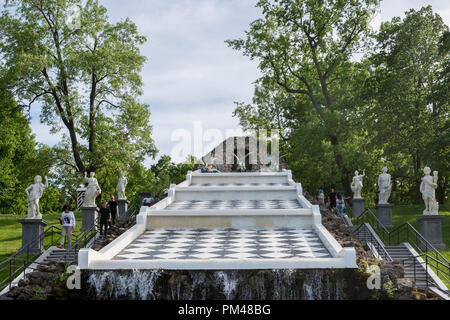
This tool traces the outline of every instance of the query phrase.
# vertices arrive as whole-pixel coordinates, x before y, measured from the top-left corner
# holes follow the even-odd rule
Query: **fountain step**
[[[202,200],[176,200],[166,207],[164,210],[201,210],[205,209],[222,210],[254,210],[275,209],[279,210],[290,209],[302,209],[302,207],[297,200],[208,200],[210,201]]]
[[[194,185],[201,184],[288,184],[288,172],[273,173],[271,172],[254,174],[256,173],[202,173],[194,172],[192,175],[192,179],[191,183]]]
[[[138,216],[136,225],[99,251],[81,249],[79,257],[80,269],[112,270],[127,269],[215,270],[264,269],[301,269],[356,268],[356,256],[354,248],[343,248],[321,224],[320,209],[311,205],[301,193],[301,185],[292,181],[290,172],[249,173],[189,173],[186,180],[178,185],[171,185],[167,197],[151,207],[142,207]]]
[[[295,200],[297,196],[296,186],[268,187],[260,187],[254,186],[247,187],[243,186],[229,187],[204,187],[190,186],[188,187],[177,187],[175,194],[176,200],[182,201],[203,200],[260,200]]]
[[[206,183],[193,183],[190,185],[197,187],[282,187],[289,186],[288,182],[284,183],[257,183],[259,182],[253,183],[229,183],[225,182],[219,183],[208,183],[204,182]]]
[[[226,210],[214,209],[192,209],[188,210],[176,209],[165,209],[163,210],[152,210],[147,216],[147,229],[154,228],[249,228],[256,227],[261,228],[272,227],[293,227],[300,228],[311,225],[312,216],[309,209],[239,209],[230,209]]]
[[[148,230],[132,242],[123,250],[112,258],[114,264],[122,268],[131,265],[147,269],[155,268],[192,270],[200,267],[204,269],[258,269],[277,268],[300,266],[304,264],[312,266],[331,263],[332,257],[320,238],[312,228],[299,229],[291,228],[257,228],[239,229],[215,228],[187,229],[168,228],[166,229],[154,229]]]

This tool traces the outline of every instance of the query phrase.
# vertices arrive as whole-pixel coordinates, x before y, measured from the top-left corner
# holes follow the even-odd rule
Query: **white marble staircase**
[[[99,252],[89,249],[81,249],[79,255],[79,268],[84,269],[223,269],[356,268],[355,248],[342,248],[339,244],[321,224],[321,215],[318,206],[313,206],[303,197],[301,184],[293,182],[290,171],[278,172],[234,173],[211,173],[189,172],[185,181],[170,187],[168,197],[151,207],[142,207],[135,226],[126,232]]]

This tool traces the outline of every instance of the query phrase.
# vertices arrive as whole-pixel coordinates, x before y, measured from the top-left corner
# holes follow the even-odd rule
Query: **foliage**
[[[238,103],[234,112],[244,130],[276,128],[282,133],[281,147],[288,155],[288,162],[295,176],[312,195],[319,188],[344,190],[350,197],[349,184],[354,171],[366,169],[363,193],[371,205],[377,202],[377,178],[383,166],[388,166],[393,182],[391,201],[408,203],[412,201],[421,202],[419,187],[423,167],[428,166],[440,172],[437,196],[442,204],[445,200],[448,185],[450,143],[449,116],[450,35],[440,16],[433,13],[431,7],[407,11],[405,19],[395,18],[383,24],[379,32],[371,32],[369,23],[378,1],[340,1],[336,0],[318,1],[278,1],[260,0],[257,6],[262,9],[263,17],[251,23],[244,39],[226,41],[232,48],[240,50],[251,59],[257,59],[262,76],[256,83],[252,104]]]
[[[419,202],[421,198],[419,187],[423,166],[432,166],[432,170],[437,170],[441,173],[439,181],[441,203],[448,182],[450,143],[448,131],[449,121],[449,101],[443,97],[449,93],[442,92],[444,83],[440,81],[446,66],[449,62],[448,47],[444,52],[441,48],[441,42],[448,29],[439,15],[433,13],[429,5],[417,11],[413,10],[407,11],[405,19],[396,18],[382,24],[380,31],[375,37],[377,45],[369,58],[371,73],[362,89],[366,97],[361,118],[363,124],[372,133],[369,137],[372,144],[382,148],[384,156],[393,168],[394,184],[403,183],[409,184],[408,192]]]
[[[285,119],[294,114],[295,119],[319,134],[309,134],[307,138],[314,137],[313,141],[317,147],[326,147],[334,158],[331,170],[346,191],[350,192],[350,172],[348,168],[345,150],[342,146],[346,131],[349,127],[346,110],[346,92],[352,71],[351,56],[361,45],[361,38],[369,33],[370,19],[378,4],[377,0],[342,1],[338,0],[324,0],[320,1],[306,0],[291,1],[285,0],[276,1],[260,0],[256,5],[262,9],[263,18],[252,22],[245,38],[226,42],[235,49],[243,51],[244,55],[259,60],[259,68],[263,76],[258,82],[275,94],[265,94],[265,103],[256,103],[262,110],[266,105],[272,112],[283,106],[274,107],[270,102],[277,103],[272,97],[282,97],[286,94],[300,102],[286,106],[293,112],[285,112]],[[302,106],[307,119],[302,119],[296,114],[294,105]],[[251,115],[251,108],[244,110],[240,104],[241,109],[237,110],[238,115]],[[243,116],[240,121],[244,123],[252,118]],[[276,128],[283,130],[281,120]],[[292,131],[298,128],[294,123]],[[269,112],[268,117],[273,113]]]
[[[50,126],[53,132],[63,132],[63,139],[55,150],[60,165],[79,173],[94,171],[111,166],[125,169],[128,164],[142,161],[145,156],[154,156],[156,151],[151,135],[149,120],[150,113],[147,105],[140,103],[138,99],[142,92],[142,81],[139,74],[146,59],[140,55],[139,47],[147,40],[138,33],[136,25],[128,19],[113,24],[108,21],[106,9],[95,0],[82,1],[78,0],[49,0],[45,1],[29,0],[12,0],[7,2],[0,18],[0,52],[2,59],[8,67],[1,82],[3,87],[12,91],[20,105],[30,107],[37,103],[42,105],[41,121]],[[72,9],[77,7],[80,11],[80,23],[77,27],[69,17]]]
[[[0,131],[2,138],[0,142],[0,214],[19,214],[26,213],[27,207],[27,199],[24,189],[32,183],[35,175],[39,175],[44,176],[48,174],[54,160],[49,156],[48,149],[44,146],[36,144],[34,136],[32,133],[28,120],[20,107],[18,107],[13,98],[4,91],[0,95]],[[36,167],[36,163],[41,164]]]

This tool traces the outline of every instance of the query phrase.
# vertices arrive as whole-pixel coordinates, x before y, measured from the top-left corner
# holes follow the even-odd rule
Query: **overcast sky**
[[[238,120],[232,117],[235,101],[250,102],[253,94],[253,83],[259,76],[256,63],[226,45],[223,41],[241,37],[251,22],[260,16],[260,10],[254,7],[256,0],[103,0],[99,1],[107,8],[112,22],[128,17],[136,23],[140,33],[147,37],[148,41],[142,48],[142,52],[148,59],[142,74],[144,82],[144,92],[143,101],[149,104],[152,113],[150,122],[153,126],[153,137],[160,152],[158,156],[169,154],[176,143],[171,141],[171,133],[178,129],[193,130],[194,120],[202,120],[203,129],[213,128],[218,129],[225,135],[225,129],[239,129]],[[443,0],[428,1],[408,0],[384,0],[381,5],[381,11],[376,23],[388,20],[395,16],[403,16],[405,11],[411,8],[417,9],[426,5],[432,5],[434,11],[440,14],[448,26],[450,19],[450,2]],[[32,127],[39,142],[53,145],[59,141],[59,137],[50,135],[47,127],[39,122],[39,107],[32,110]]]

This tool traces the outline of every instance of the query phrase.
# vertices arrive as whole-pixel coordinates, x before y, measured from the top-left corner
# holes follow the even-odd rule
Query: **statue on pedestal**
[[[356,169],[355,174],[355,176],[354,176],[352,181],[351,188],[354,194],[354,198],[362,198],[361,195],[361,191],[363,187],[363,178],[365,175],[365,170],[363,170],[363,174],[361,175],[359,175],[359,173]]]
[[[45,177],[45,184],[42,184],[42,180],[41,176],[37,175],[34,179],[34,184],[30,185],[25,191],[27,195],[28,201],[28,206],[27,219],[41,219],[42,217],[39,207],[39,201],[43,194],[43,193],[48,186],[48,179],[49,178]]]
[[[382,170],[382,174],[379,175],[378,182],[379,196],[379,200],[378,204],[388,204],[388,201],[391,194],[392,189],[391,180],[391,175],[387,173],[388,169],[389,168],[385,167]]]
[[[425,167],[424,172],[425,176],[422,177],[422,181],[420,187],[420,191],[422,195],[425,205],[425,209],[423,213],[425,215],[438,215],[439,205],[438,201],[436,200],[435,191],[437,188],[438,176],[438,172],[436,171],[433,172],[433,176],[430,175],[431,171],[430,167]]]
[[[125,190],[128,183],[128,179],[125,177],[123,172],[121,172],[120,175],[116,189],[118,196],[118,200],[126,200]]]
[[[82,207],[96,207],[96,205],[95,201],[97,197],[97,196],[101,194],[101,189],[96,178],[94,177],[95,173],[91,172],[89,177],[88,178],[87,173],[86,171],[84,177],[87,184],[86,190]]]

